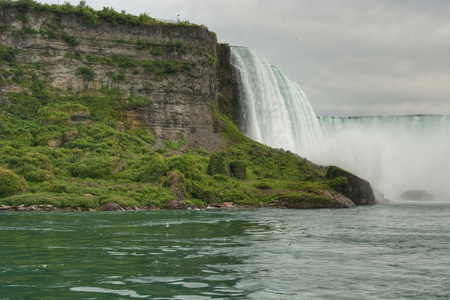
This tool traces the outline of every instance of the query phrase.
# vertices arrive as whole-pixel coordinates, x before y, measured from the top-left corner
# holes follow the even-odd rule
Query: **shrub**
[[[219,151],[214,153],[210,156],[209,167],[209,172],[211,175],[220,174],[229,176],[230,172],[229,169],[228,156],[226,152],[224,151]]]
[[[103,60],[102,56],[95,54],[87,54],[86,56],[86,60],[89,62],[101,62]]]
[[[94,78],[94,73],[90,68],[86,67],[81,67],[77,69],[75,74],[79,76],[85,81],[92,81]]]
[[[147,61],[149,60],[141,62],[141,64],[140,64],[146,71],[151,72],[155,71],[155,67],[152,61]]]
[[[15,64],[16,60],[15,55],[17,51],[14,48],[5,46],[1,44],[0,45],[0,61],[4,61],[10,64],[11,65]]]
[[[72,47],[75,47],[79,45],[79,43],[75,36],[70,35],[64,32],[63,32],[61,36],[64,41]]]
[[[174,157],[169,159],[169,164],[170,170],[177,170],[184,174],[186,178],[194,180],[201,181],[206,177],[206,163],[205,159],[197,156],[188,154],[183,155]]]
[[[24,119],[33,118],[37,118],[37,113],[41,106],[40,101],[35,97],[30,96],[26,92],[20,93],[16,93],[10,92],[12,93],[8,93],[8,97],[12,104],[8,109],[11,112],[19,116]]]
[[[8,197],[24,191],[28,188],[28,186],[24,178],[23,178],[19,176],[13,172],[7,169],[0,168],[0,198]]]
[[[230,162],[230,171],[232,175],[238,179],[244,180],[247,176],[247,165],[245,162],[241,161],[234,161]]]
[[[165,176],[168,172],[169,171],[169,167],[167,163],[164,158],[160,155],[155,153],[146,164],[141,175],[141,181],[154,181],[158,180],[161,176]]]
[[[69,194],[40,193],[33,194],[29,194],[17,195],[9,197],[3,200],[2,203],[15,207],[22,204],[27,205],[52,205],[58,207],[82,207],[89,208],[98,207],[98,201],[97,197],[89,197],[81,195]]]
[[[40,80],[39,76],[34,72],[30,75],[32,75],[32,84],[31,88],[33,93],[33,96],[44,102],[49,98],[50,94],[48,90],[46,89],[44,81]]]
[[[129,96],[127,100],[128,100],[126,105],[125,107],[126,109],[130,109],[140,107],[146,106],[148,102],[148,99],[144,97],[139,96],[137,97],[133,96]]]
[[[112,58],[115,63],[116,63],[118,67],[123,68],[129,68],[137,66],[137,62],[131,57],[126,55],[122,56],[120,56],[114,55]]]
[[[58,109],[54,107],[46,106],[44,106],[38,110],[38,119],[43,123],[59,125],[65,125],[69,124],[70,120],[70,116],[69,114]]]
[[[21,158],[21,164],[20,173],[24,176],[27,181],[32,182],[37,182],[50,181],[55,179],[52,165],[47,155],[35,152],[37,153],[28,153]]]
[[[35,142],[38,145],[45,146],[49,146],[48,142],[51,140],[56,140],[60,141],[61,144],[63,140],[63,135],[60,127],[53,125],[47,125],[45,126],[41,126],[38,132],[36,133]]]
[[[207,203],[211,203],[216,201],[219,193],[218,192],[214,187],[207,186],[197,181],[187,179],[186,181],[187,185],[187,190],[193,198],[196,198],[201,200]]]
[[[82,158],[70,166],[70,171],[72,176],[82,178],[106,178],[110,177],[113,172],[113,166],[110,158],[97,155],[93,154]]]
[[[114,73],[108,72],[107,75],[108,76],[114,81],[119,82],[124,80],[125,78],[125,70],[121,68],[122,69],[119,69],[118,73]]]

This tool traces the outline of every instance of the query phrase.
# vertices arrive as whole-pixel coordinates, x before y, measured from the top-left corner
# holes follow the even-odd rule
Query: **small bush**
[[[116,63],[118,67],[123,68],[129,68],[137,66],[137,62],[131,57],[126,55],[122,56],[120,56],[114,55],[112,58],[115,63]]]
[[[63,32],[61,36],[64,41],[72,47],[75,47],[79,45],[79,43],[75,36],[70,35],[64,32]]]
[[[141,175],[141,181],[154,181],[158,180],[161,176],[166,176],[169,171],[169,167],[167,163],[164,158],[160,155],[155,153],[150,159],[149,161],[145,163],[145,166]]]
[[[230,162],[230,171],[232,175],[233,176],[238,179],[242,180],[246,179],[247,175],[247,165],[245,162],[241,161],[234,161]]]
[[[80,207],[89,208],[98,207],[99,205],[97,197],[88,197],[83,195],[69,194],[40,193],[33,194],[29,194],[17,195],[6,198],[1,201],[4,204],[10,205],[16,207],[23,204],[27,206],[34,205],[52,205],[56,207]]]
[[[4,47],[1,43],[0,45],[0,61],[4,61],[12,65],[16,63],[16,60],[15,55],[17,52],[14,48],[5,46]]]
[[[70,115],[67,113],[62,111],[57,108],[48,106],[44,106],[38,110],[38,118],[42,123],[60,125],[65,125],[69,124],[70,120]]]
[[[72,164],[69,168],[72,176],[82,178],[106,178],[110,177],[113,172],[113,166],[110,158],[97,155],[90,155],[82,158],[78,161]]]
[[[8,197],[24,191],[28,188],[28,186],[24,178],[23,178],[19,176],[13,172],[7,169],[0,168],[0,198]]]
[[[87,54],[86,56],[86,60],[89,62],[102,62],[103,59],[102,56],[95,54]]]
[[[75,74],[79,76],[85,81],[92,81],[94,78],[94,73],[90,68],[86,67],[81,67],[77,69]]]
[[[211,175],[220,174],[224,175],[229,176],[230,172],[229,168],[228,157],[227,153],[224,151],[219,151],[214,153],[210,156],[209,167],[209,172]]]
[[[39,100],[35,97],[30,96],[25,92],[21,93],[8,93],[8,97],[12,104],[8,109],[12,113],[17,115],[24,119],[35,118],[37,117],[37,111],[41,108],[41,104]]]
[[[28,153],[21,158],[21,162],[20,173],[24,176],[27,181],[32,182],[38,182],[51,181],[55,179],[52,163],[47,155],[36,152],[34,153]]]

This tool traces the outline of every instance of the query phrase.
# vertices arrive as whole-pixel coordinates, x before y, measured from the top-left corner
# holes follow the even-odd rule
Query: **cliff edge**
[[[0,8],[0,43],[4,49],[12,49],[14,59],[28,66],[20,71],[10,67],[3,71],[14,73],[3,78],[0,98],[6,103],[15,102],[7,94],[12,93],[33,93],[29,83],[34,75],[51,95],[61,98],[71,97],[72,101],[80,95],[93,98],[114,95],[127,101],[138,103],[112,109],[110,118],[123,123],[125,128],[135,130],[148,127],[158,138],[165,140],[185,140],[186,145],[201,145],[210,152],[221,148],[221,142],[214,130],[214,124],[210,107],[218,99],[218,46],[216,36],[205,27],[183,23],[162,23],[144,15],[138,17],[118,13],[104,9],[95,15],[90,7],[53,6],[32,3],[27,5],[8,6]]]

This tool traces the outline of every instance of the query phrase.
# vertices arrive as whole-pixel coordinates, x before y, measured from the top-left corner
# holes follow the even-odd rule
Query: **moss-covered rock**
[[[364,180],[353,174],[338,167],[334,166],[330,166],[327,171],[327,178],[334,179],[336,184],[334,188],[353,201],[357,205],[375,205],[375,198],[372,187],[368,181]],[[347,178],[347,182],[342,178],[343,177]]]

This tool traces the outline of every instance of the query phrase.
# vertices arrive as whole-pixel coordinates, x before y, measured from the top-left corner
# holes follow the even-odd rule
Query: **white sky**
[[[204,24],[217,34],[219,42],[249,47],[285,73],[305,91],[317,115],[355,116],[360,115],[425,114],[450,114],[450,1],[444,0],[166,0],[96,0],[86,0],[87,4],[98,11],[105,6],[136,15],[147,12],[151,17],[176,20],[178,13],[182,19],[198,24]],[[42,0],[41,3],[58,4],[57,0]],[[80,1],[68,1],[74,6]]]

